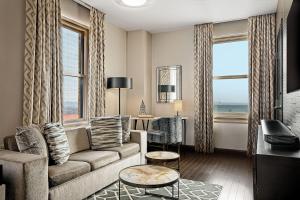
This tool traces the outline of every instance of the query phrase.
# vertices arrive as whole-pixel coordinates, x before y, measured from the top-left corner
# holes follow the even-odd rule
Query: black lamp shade
[[[175,85],[158,85],[158,91],[163,92],[175,92]]]
[[[125,88],[132,89],[133,87],[133,82],[132,78],[122,77],[110,77],[108,78],[107,79],[107,87],[108,89],[117,88]]]

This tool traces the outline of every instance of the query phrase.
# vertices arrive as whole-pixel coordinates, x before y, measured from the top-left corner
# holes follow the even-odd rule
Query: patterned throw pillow
[[[122,128],[122,142],[124,143],[128,143],[130,141],[130,137],[131,123],[131,116],[121,116]]]
[[[117,147],[122,145],[122,127],[121,118],[119,117],[98,117],[100,118],[95,118],[91,120],[90,125],[91,126],[90,131],[91,149],[95,150],[104,148]]]
[[[68,159],[70,154],[70,150],[66,134],[63,127],[60,123],[46,123],[43,127],[43,133],[47,142],[50,156],[51,160],[55,162],[54,163],[59,165],[65,163]]]
[[[25,153],[40,155],[47,157],[48,156],[47,145],[45,140],[42,134],[39,126],[35,125],[30,125],[32,126],[24,127],[20,127],[16,129],[16,134],[15,136],[17,145],[20,152]]]

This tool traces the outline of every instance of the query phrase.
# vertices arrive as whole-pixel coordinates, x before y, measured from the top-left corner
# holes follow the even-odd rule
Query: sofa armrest
[[[23,153],[6,150],[0,150],[0,163],[3,167],[3,179],[7,189],[7,199],[22,200],[47,200],[48,198],[49,187],[48,186],[48,158],[37,155]]]
[[[145,164],[145,155],[147,152],[147,133],[146,131],[138,130],[131,130],[130,134],[131,136],[131,142],[134,142],[139,144],[140,145],[141,159],[141,164]]]

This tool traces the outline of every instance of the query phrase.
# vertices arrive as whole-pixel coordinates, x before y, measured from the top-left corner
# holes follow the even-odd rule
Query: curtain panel
[[[89,76],[89,108],[88,110],[90,118],[94,117],[103,116],[105,113],[105,94],[106,86],[105,81],[104,58],[104,13],[101,12],[94,8],[90,8],[90,23],[89,46],[89,63],[90,67]]]
[[[194,98],[195,106],[194,123],[195,145],[195,150],[198,152],[211,153],[214,151],[213,138],[213,92],[212,85],[213,81],[212,68],[212,56],[213,34],[213,24],[204,24],[202,25],[195,25],[194,28]]]
[[[248,129],[248,155],[253,154],[256,148],[256,139],[258,127],[261,119],[272,119],[273,117],[274,106],[273,91],[275,61],[276,24],[276,18],[275,14],[269,14],[265,15],[252,17],[248,19],[249,41],[249,109],[250,111]]]
[[[61,17],[60,4],[60,0],[26,0],[26,20],[25,41],[24,84],[23,109],[23,125],[40,124],[48,122],[61,122],[62,118],[62,70],[60,44],[60,21]]]

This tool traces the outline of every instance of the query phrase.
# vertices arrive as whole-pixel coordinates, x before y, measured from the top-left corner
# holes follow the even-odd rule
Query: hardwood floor
[[[186,179],[204,181],[202,182],[218,184],[224,186],[220,198],[217,200],[253,200],[252,172],[252,160],[243,155],[237,153],[223,152],[217,152],[210,155],[200,154],[193,152],[187,151],[181,152],[181,177]]]

